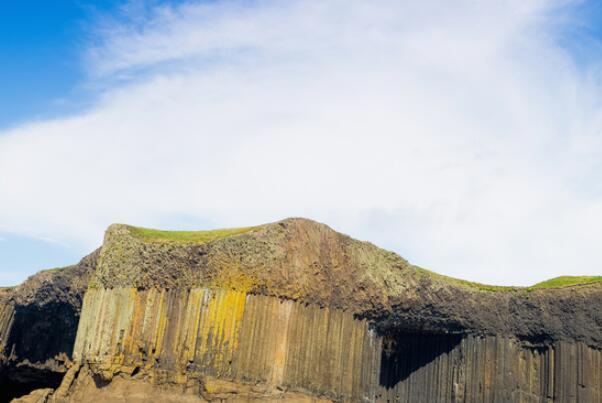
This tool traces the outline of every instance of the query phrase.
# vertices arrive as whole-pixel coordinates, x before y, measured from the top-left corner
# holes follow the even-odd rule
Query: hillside
[[[571,395],[580,401],[600,401],[602,361],[602,285],[599,277],[555,279],[529,287],[497,287],[446,277],[415,266],[393,253],[338,233],[327,226],[309,220],[295,218],[253,227],[210,231],[162,231],[117,224],[108,229],[101,249],[71,268],[37,274],[21,286],[0,293],[0,342],[4,352],[4,377],[25,387],[58,386],[38,381],[48,374],[67,374],[52,399],[63,401],[91,401],[96,398],[125,399],[127,389],[141,398],[161,394],[163,401],[251,400],[330,401],[537,401],[547,396],[558,402]],[[57,319],[68,325],[59,339],[47,338],[54,348],[32,349],[36,337],[56,327]],[[35,383],[16,375],[18,364],[26,362]],[[59,304],[62,309],[45,310],[43,315],[24,314],[52,304]],[[26,327],[31,338],[22,336]]]
[[[557,340],[583,341],[592,346],[601,346],[600,328],[595,326],[602,288],[600,281],[554,288],[547,283],[525,288],[489,286],[442,276],[412,265],[396,254],[336,232],[325,225],[302,219],[288,219],[276,223],[251,228],[192,233],[144,230],[124,225],[113,225],[108,229],[100,258],[100,266],[91,282],[91,287],[113,288],[117,287],[154,288],[220,287],[247,293],[271,296],[347,310],[368,320],[383,333],[389,330],[474,333],[479,334],[510,334],[525,342],[544,344]],[[568,317],[567,312],[582,311],[579,317]]]

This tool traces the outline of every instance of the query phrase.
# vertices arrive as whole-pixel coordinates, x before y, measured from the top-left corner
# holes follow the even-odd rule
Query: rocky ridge
[[[325,225],[303,219],[289,219],[254,228],[246,232],[207,243],[166,242],[159,239],[145,239],[134,234],[129,226],[113,225],[107,231],[98,271],[92,279],[91,286],[104,288],[133,287],[138,289],[167,288],[219,287],[253,294],[270,296],[349,311],[359,317],[368,319],[381,333],[394,332],[467,333],[485,335],[504,334],[535,346],[542,346],[555,341],[581,341],[592,347],[602,348],[602,282],[569,287],[533,290],[507,287],[493,292],[467,282],[458,282],[429,272],[412,265],[396,254],[336,232]]]
[[[0,343],[10,339],[16,342],[4,344],[4,364],[30,355],[35,363],[57,351],[35,356],[27,347],[33,341],[21,338],[12,313],[17,306],[45,306],[56,300],[70,305],[78,327],[76,345],[59,344],[64,358],[50,360],[63,371],[70,368],[59,389],[44,396],[45,401],[85,401],[86,395],[118,401],[148,401],[149,397],[162,395],[161,401],[208,401],[223,399],[233,401],[264,401],[282,399],[293,401],[453,401],[464,402],[499,401],[602,401],[602,282],[546,289],[488,287],[439,276],[412,265],[395,254],[336,232],[325,225],[303,219],[289,219],[248,229],[183,235],[113,224],[107,231],[102,248],[74,267],[27,282],[17,290],[0,293],[0,315]],[[78,308],[85,290],[81,321]]]

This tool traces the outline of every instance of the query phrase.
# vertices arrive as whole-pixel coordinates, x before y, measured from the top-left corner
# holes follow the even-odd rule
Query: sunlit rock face
[[[91,290],[87,294],[74,354],[76,361],[87,364],[107,382],[119,373],[136,374],[147,377],[153,381],[186,385],[207,376],[238,382],[263,383],[270,389],[289,389],[309,392],[339,400],[359,398],[376,387],[376,375],[379,363],[379,340],[369,328],[367,321],[354,319],[353,315],[343,311],[233,291],[196,288],[189,290],[137,291],[133,289]]]
[[[537,402],[550,400],[594,402],[602,400],[602,353],[581,343],[560,342],[545,348],[524,348],[514,339],[501,336],[486,336],[400,334],[380,336],[370,329],[368,322],[340,309],[325,308],[274,298],[218,289],[214,290],[198,288],[189,290],[138,291],[134,289],[90,290],[87,294],[74,355],[77,362],[83,363],[106,382],[123,375],[157,384],[197,385],[210,400],[210,393],[203,391],[202,380],[207,376],[232,382],[264,385],[266,391],[294,390],[334,401],[370,401],[423,402],[451,401],[468,402],[514,401]]]
[[[292,219],[257,227],[197,234],[169,234],[120,225],[110,226],[87,281],[80,318],[78,305],[70,316],[76,325],[69,347],[56,347],[65,353],[61,385],[52,386],[44,401],[67,402],[123,401],[132,402],[278,401],[314,402],[602,402],[602,285],[593,284],[553,289],[497,289],[451,279],[414,267],[397,255],[337,233],[327,226],[303,219]],[[16,310],[10,304],[0,308],[0,343],[9,340]],[[11,342],[14,349],[28,350],[31,340]]]

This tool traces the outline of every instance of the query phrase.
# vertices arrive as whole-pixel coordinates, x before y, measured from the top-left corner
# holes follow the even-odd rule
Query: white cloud
[[[4,230],[56,239],[90,248],[99,243],[102,230],[113,221],[158,226],[184,216],[221,226],[261,223],[293,215],[313,217],[351,234],[395,250],[420,265],[454,276],[495,283],[526,284],[560,274],[596,274],[602,253],[596,242],[602,238],[602,188],[599,182],[602,119],[598,80],[586,69],[576,67],[567,51],[556,44],[555,37],[567,22],[559,18],[566,9],[546,2],[443,2],[261,1],[257,2],[215,2],[156,8],[134,19],[125,17],[102,26],[97,44],[89,49],[88,60],[94,82],[107,86],[96,106],[80,115],[24,125],[0,136],[0,222]]]

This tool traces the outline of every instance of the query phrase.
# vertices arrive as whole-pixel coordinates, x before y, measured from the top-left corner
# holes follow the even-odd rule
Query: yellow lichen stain
[[[140,339],[143,335],[146,302],[147,292],[140,292],[134,289],[131,289],[131,297],[134,302],[133,316],[126,333],[124,340],[124,348],[126,356],[128,357],[129,363],[135,363],[142,359],[139,347],[143,346]]]
[[[107,380],[120,373],[131,374],[138,368],[151,383],[167,381],[183,385],[192,379],[209,376],[224,380],[252,380],[272,387],[280,385],[293,385],[321,393],[328,392],[347,397],[362,393],[362,378],[355,373],[366,364],[362,353],[365,349],[367,324],[354,320],[351,315],[338,310],[323,309],[268,297],[250,295],[240,290],[203,288],[167,290],[122,288],[92,290],[86,296],[80,326],[81,334],[76,349],[81,359],[94,366]],[[369,350],[380,351],[376,345]]]
[[[203,390],[209,394],[230,394],[249,393],[254,391],[254,388],[248,385],[241,383],[232,382],[224,380],[214,378],[206,375],[203,379]],[[257,386],[254,387],[257,389]]]
[[[238,343],[238,339],[246,300],[246,294],[242,292],[219,290],[206,290],[204,294],[202,311],[198,334],[199,344],[196,357],[201,360],[202,365],[213,368],[217,374],[226,374],[230,372],[230,364]]]
[[[222,259],[218,262],[214,263],[221,268],[218,275],[211,280],[206,284],[209,288],[216,289],[229,290],[248,293],[257,285],[257,280],[247,274],[249,272],[248,268],[244,268],[239,261],[227,259]]]
[[[204,291],[203,289],[193,289],[189,291],[188,302],[186,314],[184,320],[186,327],[186,331],[184,335],[185,339],[180,343],[183,347],[179,355],[179,360],[180,368],[184,370],[188,362],[192,362],[194,359],[200,319],[201,313],[201,302],[203,297]]]

